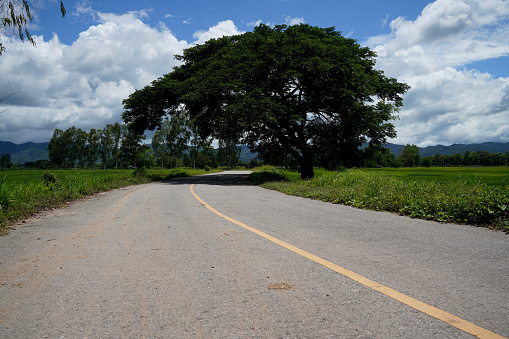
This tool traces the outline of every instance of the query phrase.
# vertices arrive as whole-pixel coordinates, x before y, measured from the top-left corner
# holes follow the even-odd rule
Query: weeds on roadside
[[[290,182],[265,182],[262,186],[289,194],[362,208],[383,211],[388,211],[412,217],[447,222],[461,223],[493,227],[509,231],[509,186],[490,186],[480,182],[472,183],[462,180],[447,182],[419,181],[403,181],[398,178],[387,174],[353,169],[340,172],[330,172],[310,180],[301,180]]]
[[[9,174],[0,179],[0,234],[5,233],[9,225],[19,219],[27,217],[42,209],[56,207],[67,201],[78,199],[91,194],[131,185],[147,183],[154,181],[165,180],[180,176],[187,176],[207,173],[206,170],[181,169],[163,170],[148,170],[143,168],[135,170],[76,170],[42,171],[33,170],[20,173],[11,172],[20,180],[9,180]]]

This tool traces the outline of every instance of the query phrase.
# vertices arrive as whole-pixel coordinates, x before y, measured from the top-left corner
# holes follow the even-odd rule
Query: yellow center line
[[[190,187],[191,194],[203,205],[213,213],[237,225],[304,257],[328,268],[372,289],[377,291],[415,309],[447,323],[463,331],[480,338],[497,338],[506,339],[499,335],[456,316],[406,295],[395,290],[375,282],[363,276],[317,256],[285,242],[236,220],[218,211],[209,205],[194,192],[194,183]]]

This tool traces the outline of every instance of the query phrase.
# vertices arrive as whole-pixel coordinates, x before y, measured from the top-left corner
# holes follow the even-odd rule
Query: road
[[[0,237],[0,338],[354,338],[472,338],[472,334],[509,336],[509,235],[487,229],[417,220],[382,212],[367,211],[285,195],[250,185],[245,172],[228,172],[129,187],[100,194],[39,215],[19,225],[6,236]],[[408,303],[393,299],[386,291],[400,293]],[[435,318],[441,312],[452,317],[451,323]],[[368,278],[374,286],[358,283]],[[416,309],[414,305],[423,305],[429,312]]]

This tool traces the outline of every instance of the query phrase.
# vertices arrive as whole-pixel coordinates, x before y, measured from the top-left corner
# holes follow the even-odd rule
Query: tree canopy
[[[359,146],[368,141],[373,146],[380,146],[397,133],[391,122],[402,103],[402,96],[409,87],[375,69],[375,53],[368,48],[360,46],[355,40],[346,38],[333,28],[320,28],[303,24],[293,26],[257,26],[253,31],[239,35],[210,40],[203,44],[185,50],[183,54],[176,57],[182,64],[144,88],[133,93],[124,102],[123,120],[133,129],[140,133],[147,129],[154,129],[161,124],[164,116],[186,113],[202,134],[223,140],[237,140],[247,145],[263,159],[276,156],[293,158],[298,164],[302,178],[314,177],[313,168],[315,164],[330,168],[356,165],[360,155]]]

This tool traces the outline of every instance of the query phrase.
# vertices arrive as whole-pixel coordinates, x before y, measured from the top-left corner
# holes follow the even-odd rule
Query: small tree
[[[65,160],[64,146],[62,140],[63,131],[60,129],[55,129],[51,138],[47,146],[49,154],[49,158],[52,164],[56,168],[64,166]]]
[[[240,156],[241,148],[236,145],[235,141],[231,140],[219,140],[218,147],[217,157],[219,162],[221,162],[229,169],[236,166],[238,162]]]
[[[100,129],[99,137],[100,149],[100,153],[103,169],[110,167],[113,157],[114,140],[113,137],[113,125],[109,124],[101,130]]]
[[[136,164],[135,168],[152,168],[154,165],[155,161],[153,151],[148,145],[144,144],[142,144],[138,149],[137,153]]]
[[[145,138],[145,135],[138,134],[131,130],[125,129],[123,135],[120,149],[121,159],[128,167],[132,166],[136,168],[140,154],[141,150],[142,142]]]
[[[0,166],[1,170],[4,170],[9,168],[12,167],[12,163],[10,154],[5,154],[1,156],[0,161]]]
[[[193,170],[197,166],[203,169],[206,165],[210,167],[210,161],[207,160],[208,156],[205,151],[205,149],[211,147],[212,140],[213,139],[201,136],[198,128],[192,124],[188,122],[187,124],[190,135],[189,157],[192,162]]]
[[[115,164],[115,169],[118,169],[118,163],[120,159],[120,147],[122,135],[125,134],[125,125],[120,125],[117,121],[115,124],[111,125],[111,132],[113,144],[112,147],[112,157]]]
[[[155,157],[158,159],[161,164],[161,168],[165,169],[164,168],[165,163],[167,163],[168,155],[167,145],[168,145],[167,135],[168,135],[167,131],[169,130],[169,122],[166,120],[159,126],[154,135],[152,139],[152,146],[154,153]]]
[[[88,134],[88,137],[86,149],[86,161],[89,167],[94,167],[97,161],[99,156],[100,144],[100,135],[98,130],[94,128],[91,128]]]
[[[191,134],[191,133],[187,125],[185,117],[181,115],[175,115],[169,120],[162,122],[155,134],[152,140],[152,145],[157,157],[160,159],[164,168],[164,159],[168,157],[171,161],[175,163],[175,167],[178,167],[178,162],[182,160],[184,153],[187,149]]]
[[[74,151],[76,155],[77,160],[81,168],[84,168],[86,164],[87,158],[87,146],[88,134],[87,132],[80,129],[77,129],[75,134],[74,145]]]
[[[405,167],[412,167],[416,165],[419,165],[420,161],[420,153],[419,149],[416,145],[412,145],[408,144],[404,147],[402,154],[398,157],[403,161]]]

